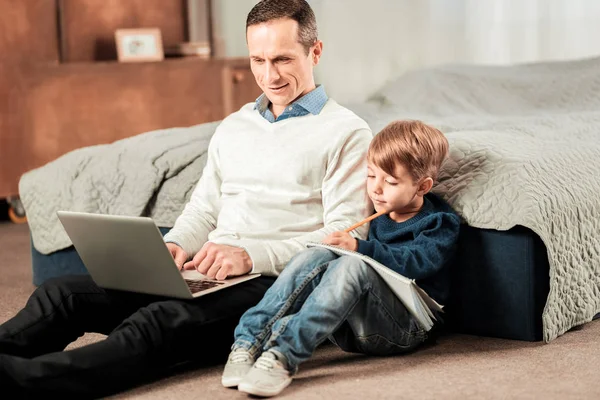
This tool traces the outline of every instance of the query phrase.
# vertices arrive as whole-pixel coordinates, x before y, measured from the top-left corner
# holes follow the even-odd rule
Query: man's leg
[[[66,394],[78,397],[100,397],[120,391],[167,372],[169,368],[178,363],[203,359],[207,354],[219,350],[226,354],[233,337],[233,330],[243,312],[258,302],[272,283],[272,278],[260,277],[227,289],[191,301],[169,300],[153,303],[136,311],[111,332],[105,340],[70,351],[52,353],[30,359],[7,356],[0,356],[0,370],[21,388],[30,392]]]
[[[289,314],[296,313],[314,288],[311,282],[319,273],[318,267],[339,257],[327,249],[313,248],[301,252],[292,258],[275,282],[265,294],[261,301],[254,307],[250,309],[244,314],[235,330],[235,342],[231,348],[241,347],[247,350],[254,356],[260,355],[264,344],[271,334],[271,329],[277,320]]]
[[[89,276],[69,276],[65,277],[49,280],[34,291],[24,308],[11,319],[0,325],[0,354],[16,355],[25,358],[30,358],[52,352],[60,351],[86,332],[96,332],[108,334],[127,317],[140,307],[156,299],[150,296],[128,293],[120,293],[114,292],[112,296],[97,286]]]

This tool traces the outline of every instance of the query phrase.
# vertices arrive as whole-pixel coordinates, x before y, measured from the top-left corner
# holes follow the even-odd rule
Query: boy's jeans
[[[244,314],[235,331],[235,342],[232,348],[243,347],[256,356],[265,350],[273,349],[286,356],[290,370],[295,370],[299,364],[309,358],[317,346],[330,336],[332,341],[346,351],[375,355],[390,355],[410,351],[426,340],[427,334],[374,270],[356,257],[346,256],[340,257],[328,250],[320,248],[312,248],[295,255],[259,303]]]

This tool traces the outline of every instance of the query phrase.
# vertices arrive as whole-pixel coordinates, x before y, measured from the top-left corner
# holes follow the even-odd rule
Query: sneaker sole
[[[238,391],[253,395],[265,397],[270,397],[275,396],[282,392],[292,382],[292,378],[290,377],[279,386],[275,388],[270,389],[264,389],[257,387],[245,382],[240,382],[238,385]]]
[[[224,387],[229,388],[237,387],[239,385],[242,380],[242,378],[240,377],[232,377],[228,378],[222,377],[221,382]]]

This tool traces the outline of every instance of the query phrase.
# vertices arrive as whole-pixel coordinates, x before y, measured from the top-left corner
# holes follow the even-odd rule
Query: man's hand
[[[357,251],[358,247],[358,243],[357,239],[353,238],[349,233],[342,231],[338,231],[332,233],[323,239],[323,243],[336,246],[341,247],[347,250]]]
[[[192,260],[184,264],[184,269],[194,269],[212,279],[223,280],[230,277],[243,275],[249,273],[252,269],[252,260],[246,251],[241,248],[207,242],[198,253],[194,256]]]
[[[166,245],[170,252],[178,268],[181,269],[188,258],[188,256],[186,252],[179,246],[174,243],[166,243]]]

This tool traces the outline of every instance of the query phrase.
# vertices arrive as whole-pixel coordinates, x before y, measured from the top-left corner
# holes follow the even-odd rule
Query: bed
[[[600,183],[596,170],[600,170],[600,59],[583,60],[498,67],[488,66],[449,65],[411,72],[389,83],[367,102],[344,104],[366,120],[375,133],[393,119],[421,119],[441,129],[450,142],[450,157],[444,165],[434,191],[443,196],[463,218],[458,254],[453,273],[453,296],[447,307],[449,327],[456,332],[521,340],[549,342],[574,327],[592,320],[600,311]],[[189,197],[205,162],[206,148],[216,123],[150,132],[107,145],[77,150],[23,176],[20,183],[20,194],[28,216],[31,231],[34,283],[39,284],[52,276],[86,272],[55,216],[58,209],[131,215],[149,215],[167,232]]]

